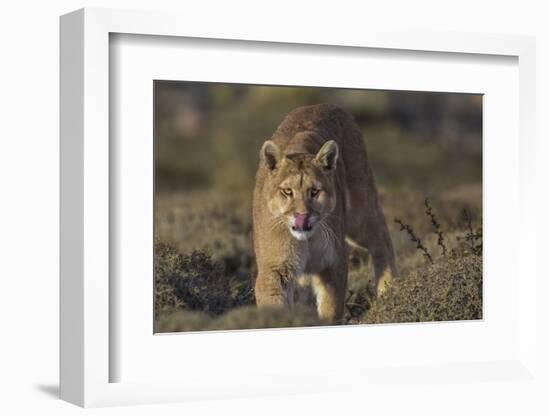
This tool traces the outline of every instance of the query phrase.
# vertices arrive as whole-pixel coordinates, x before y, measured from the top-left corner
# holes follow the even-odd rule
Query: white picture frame
[[[321,28],[303,33],[297,28],[286,28],[282,32],[276,24],[235,28],[228,22],[221,20],[211,27],[176,14],[93,9],[83,9],[61,17],[61,340],[61,398],[81,406],[97,406],[162,402],[221,397],[245,397],[257,395],[309,393],[338,390],[368,385],[410,383],[413,378],[428,386],[435,381],[457,381],[479,383],[485,379],[537,383],[536,344],[536,275],[533,246],[535,241],[536,217],[527,214],[535,211],[532,185],[534,174],[535,55],[534,38],[504,35],[383,31],[373,29],[328,34]],[[247,380],[242,378],[213,380],[206,377],[175,381],[111,382],[110,365],[119,358],[110,346],[110,311],[114,308],[109,279],[111,271],[109,230],[112,225],[110,214],[110,173],[113,169],[109,151],[109,102],[110,86],[109,63],[109,36],[114,33],[259,42],[277,42],[284,50],[285,44],[324,45],[340,48],[367,48],[461,54],[480,55],[502,55],[517,58],[519,70],[519,177],[520,195],[517,254],[518,268],[523,274],[517,293],[517,349],[499,360],[462,363],[443,362],[399,369],[387,367],[365,369],[335,368],[324,371],[329,377],[319,377],[319,373],[282,370],[263,379]],[[272,339],[281,335],[270,333]]]

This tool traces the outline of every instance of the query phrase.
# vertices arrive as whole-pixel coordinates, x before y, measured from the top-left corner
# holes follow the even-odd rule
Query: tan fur
[[[350,114],[335,106],[325,104],[297,108],[287,115],[272,137],[262,146],[253,199],[253,239],[258,272],[255,284],[257,305],[292,305],[294,301],[293,290],[303,275],[309,275],[317,302],[319,318],[332,323],[340,323],[343,316],[348,274],[346,237],[355,245],[368,249],[373,261],[377,292],[381,293],[397,274],[392,244],[385,219],[379,204],[377,192],[362,136]],[[313,231],[306,233],[295,232],[292,228],[294,213],[311,213]]]

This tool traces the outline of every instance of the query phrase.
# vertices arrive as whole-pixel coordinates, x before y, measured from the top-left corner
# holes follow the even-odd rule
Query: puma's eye
[[[281,191],[284,196],[291,197],[293,194],[292,189],[288,188],[285,188],[281,189]]]
[[[310,191],[311,197],[315,197],[319,194],[320,190],[318,189],[312,188]]]

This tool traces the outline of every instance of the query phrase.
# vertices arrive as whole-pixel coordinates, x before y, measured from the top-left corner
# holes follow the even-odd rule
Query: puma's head
[[[338,158],[338,147],[335,141],[327,141],[315,155],[305,153],[295,154],[284,154],[274,142],[267,140],[262,147],[260,155],[269,172],[266,184],[266,189],[268,193],[268,208],[274,218],[284,223],[293,237],[299,240],[305,240],[311,237],[326,218],[335,209],[336,203],[335,174]]]

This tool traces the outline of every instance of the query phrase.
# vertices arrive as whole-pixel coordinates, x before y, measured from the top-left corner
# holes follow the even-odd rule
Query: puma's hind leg
[[[347,236],[354,244],[367,249],[371,257],[374,270],[374,286],[376,293],[380,295],[397,275],[393,246],[385,217],[378,201],[378,197],[373,183],[366,179],[350,184],[348,190],[349,194],[348,201],[348,217]]]

